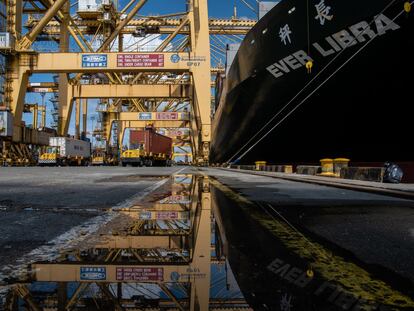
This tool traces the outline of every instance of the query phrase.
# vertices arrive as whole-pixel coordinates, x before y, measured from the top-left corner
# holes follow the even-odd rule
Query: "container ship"
[[[378,0],[360,1],[310,0],[306,1],[282,0],[255,25],[243,40],[226,77],[218,77],[216,93],[216,109],[212,130],[211,163],[239,162],[246,163],[262,160],[277,164],[314,163],[325,157],[347,157],[354,163],[382,163],[386,161],[409,164],[414,167],[414,156],[411,138],[414,128],[414,115],[411,110],[414,64],[414,13],[410,2],[402,1]],[[264,135],[277,124],[269,134]]]

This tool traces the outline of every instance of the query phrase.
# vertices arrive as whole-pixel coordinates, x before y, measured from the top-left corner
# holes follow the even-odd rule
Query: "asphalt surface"
[[[25,167],[21,168],[15,167],[5,168],[1,167],[0,172],[0,270],[2,266],[13,263],[24,254],[44,244],[72,228],[92,218],[102,214],[108,209],[117,205],[158,182],[164,177],[182,169],[181,167],[163,168],[132,168],[110,167],[63,167],[55,168]]]
[[[238,197],[247,199],[255,204],[269,206],[282,216],[281,221],[287,221],[304,237],[320,244],[324,249],[364,268],[366,271],[389,275],[390,282],[405,287],[414,285],[414,266],[412,258],[414,251],[414,201],[375,194],[291,181],[268,177],[208,168],[175,167],[169,168],[127,168],[113,167],[55,168],[35,168],[0,168],[0,274],[7,275],[7,266],[13,266],[17,262],[24,263],[33,251],[54,243],[58,244],[69,239],[77,239],[80,230],[87,230],[92,226],[99,227],[108,210],[147,196],[173,173],[204,174],[210,176],[221,184],[230,188]],[[269,258],[273,258],[275,249],[286,251],[277,240],[274,249],[271,244],[273,240],[260,234],[264,241],[257,241],[256,245],[240,245],[247,250],[257,248],[259,252],[268,252]],[[225,212],[224,225],[233,228],[235,233],[243,231],[243,227],[239,228],[233,221],[241,213],[237,210],[237,199],[229,205],[235,208]],[[247,284],[251,283],[249,274],[251,268],[245,266],[236,272],[238,278],[244,274]],[[246,229],[244,233],[254,238],[258,228]],[[254,223],[242,217],[234,222],[243,222],[246,227]],[[222,200],[216,204],[229,204]],[[264,268],[269,263],[263,261]],[[72,230],[76,233],[68,234]]]

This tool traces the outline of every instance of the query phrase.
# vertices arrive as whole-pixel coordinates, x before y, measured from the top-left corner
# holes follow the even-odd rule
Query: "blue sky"
[[[241,0],[208,0],[209,15],[210,17],[221,18],[230,18],[233,14],[233,6],[236,4],[238,16],[242,18],[248,18],[255,19],[256,15],[247,6],[243,4]],[[184,12],[186,8],[185,6],[186,0],[148,0],[139,13],[139,15],[160,15],[178,12]],[[33,75],[30,80],[32,82],[46,82],[53,81],[52,75],[48,74],[44,74],[40,75]],[[26,103],[41,103],[41,98],[40,94],[33,93],[29,93],[26,98]],[[52,120],[50,113],[52,107],[52,103],[48,101],[54,94],[46,94],[47,110],[47,124],[49,127]],[[95,109],[97,100],[94,100],[90,102],[88,111],[89,119],[92,115],[96,115]],[[31,114],[25,114],[23,119],[27,124],[31,124],[32,120]],[[124,7],[130,0],[120,0],[119,5],[120,8]],[[257,8],[256,0],[247,0],[248,3]],[[88,131],[92,131],[92,124],[91,120],[88,120]],[[70,134],[74,134],[74,125],[72,121],[70,128]],[[50,45],[43,42],[41,44],[43,48],[40,51],[45,52],[44,48]],[[74,116],[70,119],[74,120]],[[76,6],[73,7],[76,11]]]
[[[233,6],[235,2],[238,10],[238,15],[247,17],[251,18],[255,18],[254,13],[249,9],[239,0],[234,1],[232,0],[208,0],[209,14],[210,17],[231,17],[233,13]],[[141,14],[147,15],[150,14],[163,14],[175,12],[181,12],[185,11],[185,0],[148,0],[148,1],[141,10]],[[120,7],[123,7],[129,0],[120,0]],[[256,0],[247,0],[247,2],[255,6]]]

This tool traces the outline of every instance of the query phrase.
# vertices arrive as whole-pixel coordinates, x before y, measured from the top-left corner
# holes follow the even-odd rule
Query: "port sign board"
[[[31,91],[37,93],[47,93],[54,92],[53,88],[45,88],[39,87],[41,88],[32,88]]]
[[[152,118],[152,113],[150,112],[140,112],[138,116],[138,119],[141,120],[151,120]]]
[[[173,195],[169,196],[160,200],[159,201],[160,204],[189,204],[191,203],[191,199],[190,196],[186,195]]]
[[[152,219],[152,213],[149,211],[142,211],[144,212],[140,212],[139,217],[140,220],[148,220]]]
[[[134,68],[141,67],[164,67],[164,55],[162,54],[143,54],[139,53],[141,54],[118,54],[117,57],[117,67],[136,67]]]
[[[190,215],[188,211],[184,211],[180,212],[176,211],[143,211],[139,213],[139,219],[142,220],[188,220]]]
[[[164,268],[158,268],[126,267],[116,267],[116,280],[119,281],[139,281],[137,282],[144,281],[163,281],[164,277]]]
[[[156,115],[156,120],[178,120],[178,113],[176,112],[157,112]]]
[[[82,280],[89,281],[106,280],[106,268],[104,267],[81,267],[80,270],[80,279]]]
[[[86,54],[82,55],[82,67],[85,68],[92,68],[103,67],[107,67],[108,62],[108,58],[107,54]]]

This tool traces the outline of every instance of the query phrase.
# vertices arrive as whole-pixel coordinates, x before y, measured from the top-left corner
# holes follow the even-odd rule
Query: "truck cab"
[[[146,165],[149,163],[146,159],[147,155],[142,144],[139,144],[136,149],[128,149],[122,152],[121,155],[121,163],[124,168],[128,165],[134,166],[135,167],[140,166],[141,168],[144,164]]]
[[[60,148],[58,147],[48,146],[42,148],[39,156],[38,163],[40,166],[51,165],[61,165],[60,152]]]
[[[105,151],[100,150],[96,150],[93,152],[92,159],[92,164],[93,166],[97,166],[108,165],[108,158]]]

